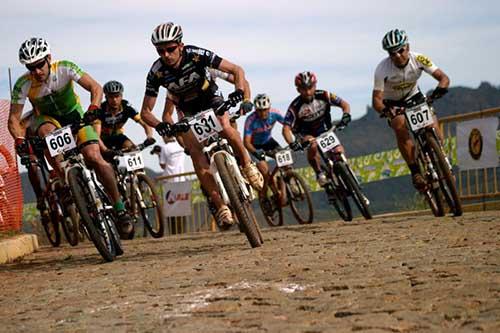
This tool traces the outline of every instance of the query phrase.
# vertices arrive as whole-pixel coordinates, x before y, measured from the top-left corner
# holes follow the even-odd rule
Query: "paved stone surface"
[[[87,244],[77,248],[45,249],[26,257],[22,262],[0,266],[0,331],[13,332],[57,331],[66,332],[297,332],[476,332],[500,332],[500,211],[466,214],[462,217],[436,219],[426,216],[387,218],[349,223],[334,222],[264,230],[265,244],[261,249],[250,249],[243,235],[236,232],[164,238],[159,240],[135,240],[126,243],[126,254],[113,263],[103,263],[95,250]]]

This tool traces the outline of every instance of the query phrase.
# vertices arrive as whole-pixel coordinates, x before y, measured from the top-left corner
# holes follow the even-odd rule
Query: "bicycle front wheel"
[[[81,168],[74,167],[68,173],[68,181],[72,194],[88,235],[101,255],[106,261],[110,262],[115,259],[116,254],[110,231],[106,224],[103,220],[101,212],[98,211],[91,189],[88,183],[84,178]]]
[[[294,171],[289,171],[286,176],[286,189],[290,204],[292,212],[299,224],[309,224],[313,222],[314,215],[313,210],[313,206],[310,192],[305,182],[301,176]]]
[[[438,142],[433,132],[429,131],[426,134],[427,142],[437,162],[435,167],[439,177],[440,187],[443,194],[454,216],[461,216],[463,212],[461,202],[456,187],[455,178],[449,165],[446,160],[440,144]]]
[[[225,189],[227,192],[233,210],[236,214],[241,228],[246,235],[250,244],[253,248],[261,246],[263,242],[261,234],[251,206],[249,202],[241,200],[238,191],[233,175],[229,172],[225,156],[221,154],[216,154],[214,158],[220,176]]]
[[[164,220],[162,208],[159,203],[159,201],[155,191],[155,187],[153,182],[146,174],[138,173],[137,176],[138,181],[137,186],[138,193],[135,195],[138,209],[140,209],[142,221],[149,233],[155,238],[159,238],[164,236]]]
[[[274,227],[283,225],[283,211],[281,206],[277,199],[278,197],[278,193],[274,192],[271,187],[268,187],[265,196],[259,195],[259,205],[264,216],[269,226]]]

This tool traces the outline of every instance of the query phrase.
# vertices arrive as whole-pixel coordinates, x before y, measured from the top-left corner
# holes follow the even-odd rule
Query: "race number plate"
[[[329,131],[317,137],[317,139],[316,139],[321,150],[321,151],[325,153],[331,150],[340,145],[340,141],[339,140],[333,131]]]
[[[417,106],[407,109],[405,114],[410,125],[412,131],[415,131],[421,128],[426,127],[433,124],[433,118],[432,113],[427,104],[424,103]]]
[[[209,110],[205,111],[193,118],[189,123],[191,130],[199,142],[201,142],[221,131],[222,131],[222,127],[217,118],[213,110]]]
[[[67,126],[56,130],[48,134],[45,138],[46,143],[49,150],[50,155],[53,157],[76,147],[76,143],[74,138],[72,134],[71,127]]]
[[[120,164],[125,166],[127,171],[133,171],[141,169],[144,169],[144,161],[141,152],[132,152],[130,153],[126,153],[121,157],[120,158],[121,162]]]
[[[282,167],[287,166],[293,164],[293,159],[292,154],[290,150],[282,150],[284,151],[280,151],[275,155],[276,163],[278,167]]]

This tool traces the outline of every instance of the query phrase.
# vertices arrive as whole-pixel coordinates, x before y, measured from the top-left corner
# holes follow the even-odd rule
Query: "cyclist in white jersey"
[[[425,55],[410,51],[407,34],[404,30],[395,29],[388,32],[382,40],[383,49],[388,52],[388,56],[381,61],[375,71],[372,101],[373,108],[378,112],[389,117],[391,126],[395,133],[399,149],[411,172],[413,185],[419,190],[423,190],[425,186],[425,180],[421,174],[415,160],[415,147],[407,129],[404,115],[395,115],[395,107],[403,106],[405,102],[418,99],[423,99],[423,95],[416,83],[424,71],[436,79],[439,83],[429,98],[434,99],[442,96],[447,93],[450,81],[447,75],[440,69]],[[438,125],[437,119],[434,115],[434,127],[442,141],[442,135]]]

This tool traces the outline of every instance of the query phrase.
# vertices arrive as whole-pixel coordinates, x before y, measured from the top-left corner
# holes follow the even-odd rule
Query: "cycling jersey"
[[[290,126],[292,130],[292,132],[307,135],[318,136],[332,127],[330,111],[332,105],[340,107],[341,105],[342,99],[333,93],[322,90],[316,90],[312,101],[308,102],[299,96],[293,100],[289,107],[285,117],[284,124]]]
[[[12,94],[12,103],[24,105],[27,97],[39,114],[60,117],[70,114],[76,111],[82,116],[83,112],[78,95],[74,92],[73,81],[79,81],[84,73],[77,65],[69,61],[64,60],[51,63],[49,77],[45,82],[39,82],[28,72],[23,75],[16,81]]]
[[[98,120],[101,124],[101,132],[103,136],[111,136],[118,135],[123,133],[123,127],[129,118],[135,120],[137,123],[141,119],[139,114],[128,101],[122,99],[121,104],[120,111],[114,115],[112,113],[109,109],[107,101],[103,102],[100,109],[98,113]]]
[[[194,46],[184,46],[182,57],[179,68],[175,69],[164,64],[161,58],[154,62],[150,70],[147,78],[145,95],[153,97],[157,97],[159,92],[159,87],[162,86],[166,88],[169,94],[174,96],[173,100],[180,111],[187,115],[193,115],[205,109],[216,107],[223,101],[218,95],[218,88],[213,78],[207,72],[208,67],[218,69],[222,59],[211,51]]]
[[[271,138],[271,132],[276,122],[277,121],[282,124],[284,123],[284,118],[277,109],[271,108],[266,119],[262,119],[258,116],[256,110],[248,116],[245,121],[244,132],[244,136],[252,136],[252,145],[265,145]]]
[[[403,68],[396,67],[390,58],[390,57],[385,58],[377,67],[375,73],[373,90],[383,91],[384,95],[383,99],[392,100],[405,100],[410,98],[419,92],[420,92],[417,82],[423,71],[424,71],[432,75],[438,68],[429,58],[419,53],[409,51],[409,63]]]

